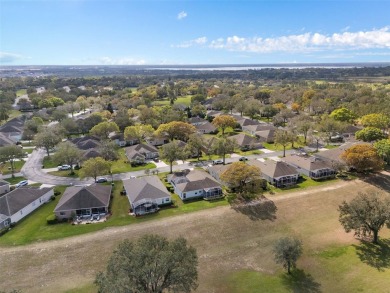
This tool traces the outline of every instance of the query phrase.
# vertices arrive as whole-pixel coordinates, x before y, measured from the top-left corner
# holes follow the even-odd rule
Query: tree
[[[343,124],[340,122],[335,120],[327,115],[324,115],[318,125],[318,130],[326,135],[328,142],[332,141],[331,140],[332,135],[341,131],[342,131],[343,127]]]
[[[373,127],[367,127],[363,129],[356,132],[355,134],[355,138],[362,141],[369,142],[378,140],[382,139],[386,137],[382,132],[381,129]]]
[[[348,109],[343,107],[335,110],[331,112],[330,117],[337,121],[346,122],[352,123],[356,116],[352,111]]]
[[[302,243],[299,239],[292,237],[284,237],[277,240],[274,246],[273,251],[276,264],[282,264],[285,269],[287,269],[288,274],[291,274],[291,268],[296,268],[296,263],[298,259],[302,254]]]
[[[390,124],[390,117],[384,114],[378,113],[372,113],[374,114],[369,114],[362,117],[361,120],[361,124],[366,127],[373,127],[381,129],[382,131],[386,131]]]
[[[234,128],[237,123],[236,119],[234,117],[227,115],[221,115],[214,118],[214,120],[212,122],[213,125],[218,128],[222,131],[222,135],[224,135],[225,130],[229,127]]]
[[[189,141],[188,139],[187,144],[185,150],[190,157],[193,154],[197,154],[197,155],[198,162],[202,153],[202,149],[204,145],[204,140],[202,135],[197,133],[196,133],[189,135]]]
[[[187,292],[197,289],[197,279],[198,275],[197,270],[198,260],[196,250],[192,247],[187,245],[187,241],[181,237],[171,241],[159,235],[146,235],[133,242],[126,240],[120,243],[113,253],[108,262],[106,272],[98,272],[95,282],[99,288],[100,293],[122,292],[137,293]]]
[[[270,105],[266,105],[262,110],[261,115],[262,113],[262,116],[266,117],[268,121],[269,121],[271,117],[275,116],[278,112],[278,110],[272,106]]]
[[[245,107],[244,112],[252,119],[253,119],[258,115],[262,112],[261,111],[262,105],[260,101],[252,98],[245,101]]]
[[[53,156],[53,160],[59,165],[63,164],[67,164],[71,166],[71,174],[74,174],[73,167],[76,164],[81,161],[83,152],[79,149],[72,143],[68,141],[59,144],[56,152]]]
[[[167,144],[164,144],[161,148],[160,154],[161,158],[168,161],[170,165],[170,173],[172,173],[172,166],[174,161],[177,160],[184,160],[186,156],[186,155],[183,148],[179,145],[178,141],[172,141]]]
[[[276,130],[274,136],[274,143],[277,145],[281,145],[283,148],[283,157],[285,157],[285,152],[286,148],[291,142],[293,138],[291,133],[289,131],[285,130]]]
[[[298,132],[299,133],[303,135],[305,145],[307,142],[307,138],[309,133],[313,126],[313,122],[310,116],[304,115],[299,115],[290,120],[290,124],[295,127]]]
[[[212,151],[214,154],[222,156],[223,160],[223,164],[225,164],[225,160],[226,154],[231,153],[233,152],[236,145],[236,141],[232,139],[223,137],[219,138],[214,140],[211,147]]]
[[[95,181],[96,183],[96,178],[99,176],[107,174],[110,172],[110,168],[111,166],[110,162],[109,162],[104,159],[100,157],[95,157],[97,158],[91,158],[84,162],[83,165],[82,169],[80,169],[80,174],[81,178],[90,177],[92,177]]]
[[[86,109],[88,106],[88,102],[85,96],[79,96],[76,100],[76,102],[79,106],[81,110],[85,113]]]
[[[379,156],[381,156],[385,162],[386,161],[388,165],[390,162],[390,139],[383,139],[374,143],[374,147],[376,150]]]
[[[119,147],[115,142],[111,141],[103,140],[105,141],[102,141],[100,146],[98,147],[98,151],[105,160],[112,161],[118,159],[118,149]]]
[[[190,135],[196,132],[196,127],[188,123],[180,121],[173,121],[168,123],[162,124],[158,127],[155,133],[158,136],[165,136],[165,135],[172,141],[173,139],[177,139],[185,141],[187,141],[189,136]]]
[[[379,156],[375,148],[368,144],[357,144],[347,149],[341,154],[341,158],[346,162],[349,167],[355,168],[357,172],[361,172],[381,170],[383,167],[383,161]]]
[[[122,108],[115,112],[115,115],[113,119],[113,120],[118,126],[120,130],[120,131],[124,131],[125,128],[133,124],[134,124],[132,119],[131,121],[127,110],[128,109]]]
[[[52,150],[57,144],[61,142],[62,138],[56,133],[50,129],[49,128],[45,128],[45,129],[36,135],[35,138],[34,142],[37,147],[46,149],[47,155],[49,158],[50,156],[50,150]]]
[[[67,119],[62,120],[60,124],[65,130],[68,137],[72,134],[79,133],[79,126],[74,120],[70,118],[65,118]]]
[[[119,129],[118,125],[114,122],[109,122],[105,121],[96,125],[90,130],[90,134],[98,137],[102,139],[108,139],[109,134],[112,132],[117,132],[120,130]]]
[[[237,191],[241,193],[247,190],[248,184],[252,184],[256,181],[261,179],[261,171],[259,167],[249,165],[244,162],[233,162],[221,175],[221,180],[231,187],[234,187]]]
[[[0,103],[0,122],[3,121],[7,120],[9,117],[10,110],[12,109],[11,105],[10,105],[6,103]]]
[[[145,138],[151,137],[153,135],[154,131],[153,126],[149,125],[140,124],[140,125],[129,126],[125,128],[124,135],[125,139],[128,140],[136,138],[137,139],[141,142],[145,140]]]
[[[24,153],[22,148],[16,145],[10,145],[8,146],[0,147],[0,161],[1,163],[10,162],[11,171],[12,177],[14,177],[14,173],[15,167],[14,163],[15,161],[23,158],[24,157]]]
[[[366,193],[359,193],[352,201],[348,203],[345,200],[339,207],[339,220],[346,232],[355,231],[355,235],[359,237],[371,236],[371,232],[373,235],[372,243],[378,243],[378,232],[386,223],[389,228],[390,222],[390,200],[379,193],[375,191],[369,191]]]

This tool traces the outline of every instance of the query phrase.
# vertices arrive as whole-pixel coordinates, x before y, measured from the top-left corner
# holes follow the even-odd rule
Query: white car
[[[19,187],[28,185],[28,180],[24,180],[19,182],[15,185],[16,188],[20,188]]]
[[[71,168],[71,166],[69,165],[60,165],[62,166],[58,166],[58,170],[60,171],[65,170],[70,170]]]

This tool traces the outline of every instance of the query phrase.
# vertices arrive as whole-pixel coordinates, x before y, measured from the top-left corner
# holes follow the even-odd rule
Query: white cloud
[[[187,17],[187,12],[183,11],[182,11],[177,15],[177,19],[180,20],[181,20]]]
[[[22,59],[26,59],[27,58],[23,56],[18,54],[6,52],[1,52],[0,50],[0,63],[11,63],[18,60]]]
[[[98,59],[99,62],[104,65],[142,65],[146,64],[146,61],[143,59],[138,59],[126,57],[122,58],[116,58],[106,57],[102,57]]]
[[[186,48],[193,47],[191,46],[196,46],[205,45],[207,42],[207,38],[205,37],[199,37],[199,38],[183,42],[180,44],[172,47]]]
[[[307,33],[288,35],[268,38],[256,37],[247,38],[234,35],[229,37],[212,40],[207,44],[207,37],[199,38],[203,42],[197,42],[193,40],[181,43],[178,47],[186,48],[198,45],[206,46],[215,49],[224,49],[230,51],[261,53],[282,52],[304,52],[323,51],[331,49],[336,50],[381,49],[390,49],[390,27],[383,27],[383,28],[366,31],[351,32],[347,31],[340,33],[334,33],[330,35],[318,33]]]

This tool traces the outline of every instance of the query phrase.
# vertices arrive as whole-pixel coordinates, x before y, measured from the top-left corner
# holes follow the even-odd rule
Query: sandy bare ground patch
[[[340,182],[315,189],[272,196],[270,198],[276,206],[273,219],[256,219],[243,212],[225,206],[173,217],[121,227],[110,228],[102,231],[64,239],[39,243],[18,247],[0,247],[0,261],[3,272],[0,276],[0,290],[20,289],[24,292],[61,292],[93,282],[96,273],[104,268],[108,258],[118,242],[126,238],[133,239],[148,233],[155,233],[172,238],[182,235],[197,249],[199,257],[199,292],[219,292],[225,275],[236,270],[250,269],[271,274],[280,268],[274,264],[271,252],[272,243],[279,237],[288,233],[297,235],[303,238],[308,249],[315,250],[331,244],[355,242],[352,235],[344,233],[338,222],[337,207],[342,200],[352,198],[356,193],[373,187],[368,183],[356,180],[349,182]]]

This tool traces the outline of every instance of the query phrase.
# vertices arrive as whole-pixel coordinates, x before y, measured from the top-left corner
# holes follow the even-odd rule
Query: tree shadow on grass
[[[232,208],[237,212],[239,212],[247,216],[252,220],[267,220],[274,221],[276,218],[276,214],[277,208],[273,201],[263,197],[262,198],[249,201],[246,201],[232,204]]]
[[[370,174],[368,177],[367,175],[361,178],[364,181],[372,185],[385,191],[390,192],[390,176],[380,173],[376,173],[374,174]]]
[[[309,274],[305,273],[302,269],[296,269],[292,271],[290,275],[286,274],[285,273],[282,277],[282,281],[283,285],[287,287],[291,292],[298,293],[320,293],[321,291],[321,284],[315,281],[313,277]]]
[[[379,271],[383,271],[387,268],[390,268],[390,239],[385,239],[381,240],[380,239],[378,244],[367,242],[363,242],[359,245],[354,245],[358,256],[362,262],[377,269]]]

